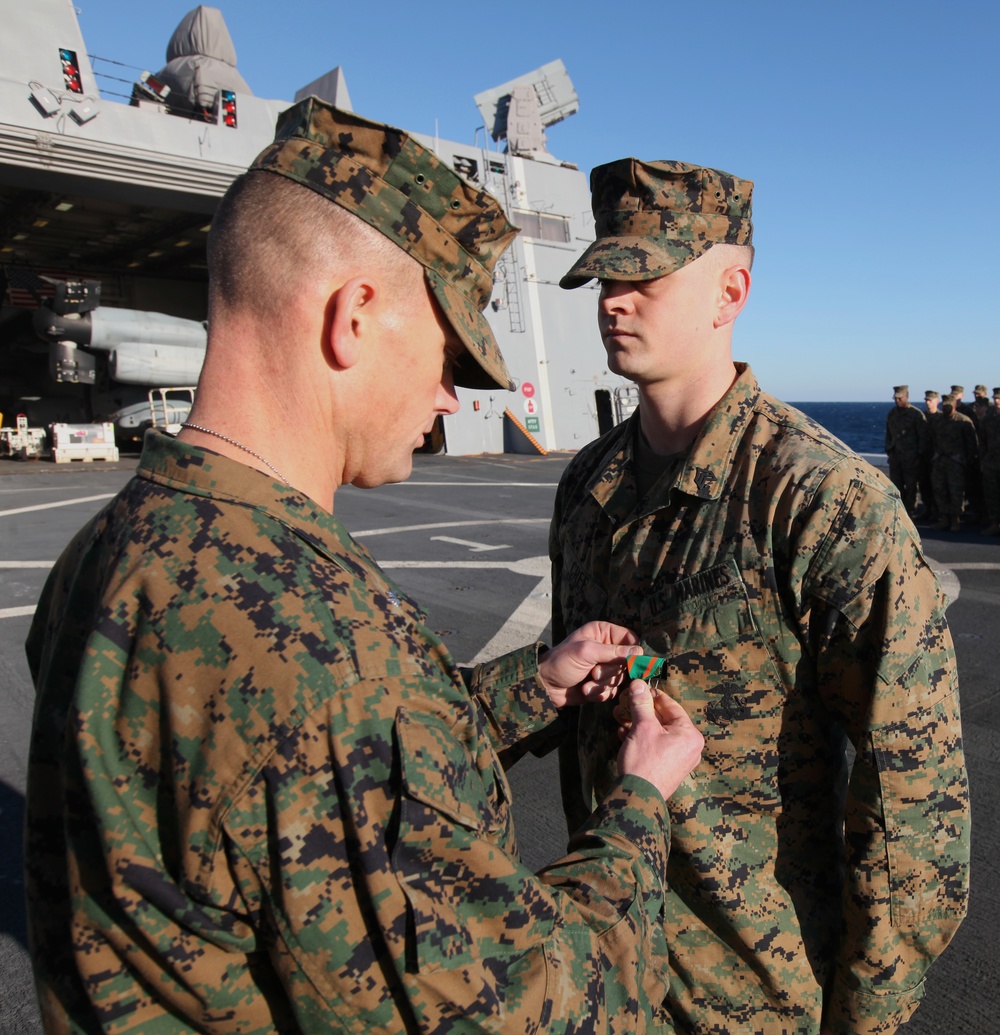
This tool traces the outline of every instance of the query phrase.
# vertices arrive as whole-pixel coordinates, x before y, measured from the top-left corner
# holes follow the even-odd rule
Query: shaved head
[[[748,270],[752,269],[755,251],[753,245],[721,244],[715,244],[704,253],[700,260],[712,264],[720,270],[736,265],[745,266]]]
[[[264,321],[286,320],[295,299],[311,283],[337,272],[347,278],[362,271],[378,273],[383,277],[402,306],[422,287],[423,267],[387,237],[356,216],[313,191],[286,178],[262,171],[252,171],[236,179],[227,192],[214,216],[208,242],[209,292],[209,320],[237,313]]]

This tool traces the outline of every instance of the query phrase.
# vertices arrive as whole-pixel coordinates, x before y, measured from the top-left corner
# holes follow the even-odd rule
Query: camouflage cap
[[[956,397],[953,393],[948,393],[943,396],[941,400],[943,404],[954,404]]]
[[[951,385],[951,394],[957,394],[964,393],[964,386],[958,385]]]
[[[925,399],[936,399],[940,398],[939,392],[935,390],[928,390],[924,392]]]
[[[407,132],[341,110],[313,96],[284,111],[278,118],[275,139],[249,167],[279,174],[315,191],[348,210],[384,234],[423,266],[427,282],[450,324],[467,349],[471,361],[456,364],[455,383],[461,387],[513,389],[513,383],[491,329],[483,314],[493,291],[493,266],[517,233],[494,196],[471,185]]]
[[[1000,387],[995,387],[993,390],[993,398],[995,399],[1000,398]]]
[[[988,393],[987,386],[980,384],[975,386],[974,390],[974,394],[977,395],[986,396]]]
[[[899,386],[895,386],[893,391],[895,397],[900,397],[908,394],[908,385],[901,385]]]
[[[616,280],[648,280],[670,274],[705,253],[713,244],[750,244],[752,240],[751,201],[753,183],[720,171],[676,161],[644,162],[634,158],[626,158],[594,168],[591,174],[592,205],[596,226],[596,239],[560,281],[562,288],[577,288],[593,278]]]

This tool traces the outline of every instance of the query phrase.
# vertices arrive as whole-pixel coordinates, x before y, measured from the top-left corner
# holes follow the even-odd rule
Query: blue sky
[[[907,382],[915,395],[954,383],[1000,385],[1000,352],[994,312],[1000,302],[999,231],[1000,7],[984,0],[828,2],[817,0],[624,5],[609,3],[452,3],[219,0],[237,50],[239,69],[256,95],[291,100],[298,88],[340,64],[356,112],[412,130],[470,142],[482,122],[472,96],[561,57],[579,94],[580,112],[548,130],[549,150],[583,169],[626,155],[715,166],[755,181],[754,210],[757,252],[752,297],[736,328],[734,355],[750,361],[766,389],[787,400],[891,400],[892,385]],[[191,0],[167,0],[138,7],[130,0],[76,0],[88,52],[154,70],[162,66],[167,41]]]

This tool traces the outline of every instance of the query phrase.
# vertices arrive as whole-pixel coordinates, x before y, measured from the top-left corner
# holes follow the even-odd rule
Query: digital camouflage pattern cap
[[[977,395],[986,396],[988,393],[987,388],[984,384],[980,384],[975,386],[974,390],[974,394]]]
[[[924,392],[925,400],[934,399],[939,399],[940,397],[939,392],[935,390],[928,390]]]
[[[382,232],[424,266],[426,280],[456,334],[464,344],[472,361],[456,364],[455,383],[461,387],[513,389],[513,383],[491,329],[483,314],[492,294],[494,265],[517,233],[494,196],[470,184],[406,132],[339,109],[313,96],[280,113],[274,140],[249,167],[282,175],[325,196]]]
[[[908,394],[908,385],[900,385],[894,387],[894,397],[901,397]]]
[[[752,241],[751,199],[753,183],[724,172],[676,161],[644,162],[632,157],[595,167],[591,174],[592,207],[596,226],[596,238],[559,283],[565,289],[577,288],[593,278],[616,280],[647,280],[670,274],[705,253],[714,244],[749,245]]]
[[[964,393],[964,386],[958,385],[951,385],[951,394],[959,394]]]

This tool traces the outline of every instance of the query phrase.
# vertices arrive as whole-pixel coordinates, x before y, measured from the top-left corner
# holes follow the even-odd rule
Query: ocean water
[[[867,454],[884,454],[884,442],[886,417],[893,404],[891,400],[887,402],[791,402],[790,404],[809,416],[858,453]]]

